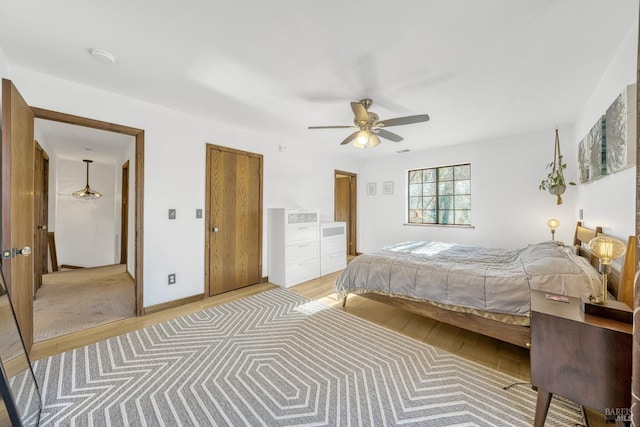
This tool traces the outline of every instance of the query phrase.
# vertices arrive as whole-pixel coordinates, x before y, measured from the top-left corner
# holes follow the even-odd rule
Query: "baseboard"
[[[261,285],[263,283],[268,283],[268,276],[264,276],[266,277],[262,277],[261,282],[260,281]]]
[[[204,293],[170,301],[155,305],[146,307],[144,309],[144,315],[146,315],[165,310],[171,308],[181,306],[190,303],[202,300],[204,299]]]

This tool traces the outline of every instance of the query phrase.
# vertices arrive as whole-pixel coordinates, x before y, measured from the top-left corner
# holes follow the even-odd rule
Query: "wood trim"
[[[92,128],[134,136],[143,131],[142,129],[135,128],[103,121],[65,113],[50,110],[36,107],[31,107],[36,118]]]
[[[49,156],[36,139],[34,153],[34,247],[33,251],[34,259],[34,300],[38,290],[42,285],[42,279],[43,275],[49,272],[48,267],[48,238],[47,234],[48,226],[48,218],[49,174]]]
[[[635,236],[629,236],[627,243],[627,252],[625,256],[620,275],[620,281],[621,285],[618,291],[617,299],[628,305],[629,307],[634,308],[634,286],[635,264],[634,260],[636,259],[636,241]]]
[[[144,140],[144,130],[140,129],[69,114],[36,107],[31,107],[36,118],[92,128],[133,136],[135,140],[135,242],[135,275],[136,315],[140,316],[145,314],[144,301],[144,282],[143,273],[144,251]]]
[[[54,232],[47,232],[47,236],[49,251],[51,261],[52,271],[55,272],[59,270],[60,268],[57,257],[57,251],[55,241],[55,236]]]
[[[129,181],[130,177],[129,160],[127,160],[121,167],[121,213],[120,217],[121,221],[120,246],[120,264],[128,264],[128,232],[129,210]]]
[[[205,298],[204,294],[202,293],[191,296],[158,304],[146,307],[145,308],[145,314],[147,315],[151,314],[168,309],[181,306],[187,304],[199,301]]]
[[[143,275],[144,245],[144,143],[144,130],[140,130],[135,136],[135,157],[136,159],[135,180],[135,259],[134,264],[136,291],[136,314],[140,316],[145,314],[144,301],[144,280]]]

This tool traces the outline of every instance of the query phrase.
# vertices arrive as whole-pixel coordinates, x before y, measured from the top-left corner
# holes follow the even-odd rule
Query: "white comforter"
[[[386,247],[373,253],[360,255],[351,262],[336,281],[335,290],[342,297],[349,293],[360,293],[373,292],[419,300],[430,300],[440,303],[498,313],[528,315],[530,308],[530,290],[534,289],[566,295],[595,294],[600,278],[596,270],[584,259],[572,253],[573,249],[551,241],[532,245],[525,248],[514,250],[495,249],[429,241],[425,242],[407,242]]]

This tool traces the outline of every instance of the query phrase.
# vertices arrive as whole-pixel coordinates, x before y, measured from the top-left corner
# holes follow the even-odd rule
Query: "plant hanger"
[[[555,138],[554,157],[553,161],[547,165],[547,169],[551,167],[551,171],[548,174],[546,179],[542,181],[538,188],[541,190],[548,190],[550,194],[554,195],[557,197],[556,201],[558,205],[562,204],[563,202],[561,195],[565,192],[567,183],[566,182],[563,175],[563,171],[566,167],[566,163],[562,163],[562,155],[561,155],[558,128],[555,128]],[[575,185],[575,182],[569,182],[568,185]]]

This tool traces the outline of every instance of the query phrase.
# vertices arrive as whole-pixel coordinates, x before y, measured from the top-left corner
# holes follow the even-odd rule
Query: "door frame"
[[[218,150],[230,153],[249,156],[258,157],[260,161],[259,203],[259,230],[258,235],[259,267],[258,265],[260,279],[259,283],[263,282],[262,272],[263,266],[263,232],[264,228],[263,221],[263,192],[264,170],[263,156],[262,154],[245,151],[222,146],[207,143],[205,148],[206,150],[206,168],[205,173],[206,177],[205,190],[205,237],[204,282],[204,298],[211,297],[210,259],[211,255],[210,236],[212,230],[210,205],[212,189],[211,184],[212,165],[213,161],[212,156],[212,150]]]
[[[34,142],[34,225],[35,229],[34,244],[34,300],[36,297],[36,293],[42,284],[42,277],[48,270],[48,217],[49,207],[48,203],[49,199],[49,157],[47,153],[36,139]]]
[[[357,174],[339,170],[334,170],[334,221],[337,211],[336,182],[338,175],[342,175],[350,177],[351,183],[349,191],[350,208],[349,211],[349,226],[347,232],[347,251],[348,255],[357,255],[357,178]]]
[[[121,167],[122,176],[121,189],[121,211],[120,256],[120,264],[128,265],[128,234],[129,202],[129,192],[130,178],[129,159]]]
[[[134,264],[135,309],[137,317],[144,315],[144,301],[143,297],[144,285],[143,277],[144,233],[143,223],[144,219],[144,130],[140,129],[83,117],[35,107],[31,107],[36,118],[107,131],[133,136],[135,140],[135,225],[135,236],[134,243],[135,259]]]

